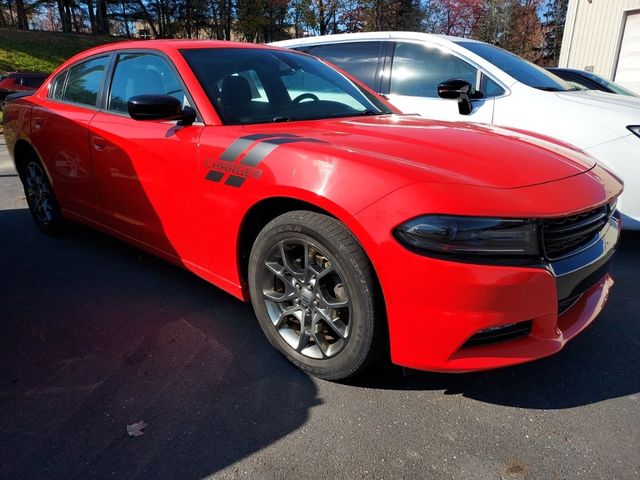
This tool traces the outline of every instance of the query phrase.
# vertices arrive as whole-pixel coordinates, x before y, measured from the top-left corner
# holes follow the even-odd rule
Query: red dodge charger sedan
[[[150,41],[113,44],[81,53],[60,66],[35,94],[12,100],[5,109],[5,134],[35,222],[44,232],[56,232],[65,219],[85,223],[186,268],[237,297],[251,301],[260,324],[270,342],[298,367],[321,378],[340,379],[356,374],[388,351],[395,364],[426,370],[462,372],[513,365],[553,354],[594,320],[603,307],[613,282],[606,271],[619,238],[620,222],[614,208],[622,187],[620,181],[577,149],[548,138],[517,131],[459,123],[438,122],[403,115],[352,78],[307,55],[263,46],[209,41]],[[453,79],[440,86],[462,100],[469,95]]]

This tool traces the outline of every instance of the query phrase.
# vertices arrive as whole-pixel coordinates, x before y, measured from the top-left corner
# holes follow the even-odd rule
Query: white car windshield
[[[520,82],[537,89],[548,91],[564,91],[577,90],[572,85],[540,67],[524,59],[501,48],[481,42],[461,41],[456,41],[457,44],[467,49],[486,60]]]

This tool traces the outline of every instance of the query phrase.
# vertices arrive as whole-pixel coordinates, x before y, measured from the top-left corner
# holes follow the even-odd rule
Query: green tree
[[[563,37],[568,5],[568,0],[547,0],[544,5],[544,11],[543,15],[544,23],[544,40],[545,42],[543,54],[543,60],[546,66],[557,66],[558,64]]]

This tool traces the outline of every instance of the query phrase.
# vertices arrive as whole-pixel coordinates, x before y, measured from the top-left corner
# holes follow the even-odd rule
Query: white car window
[[[391,72],[390,93],[399,95],[423,97],[438,97],[437,88],[440,83],[450,79],[462,79],[468,81],[473,87],[475,91],[477,87],[477,69],[465,61],[451,54],[440,49],[412,43],[404,43],[398,42],[396,45]]]

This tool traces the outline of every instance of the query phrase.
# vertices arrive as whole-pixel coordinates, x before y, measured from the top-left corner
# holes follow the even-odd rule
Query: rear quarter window
[[[51,83],[49,89],[48,98],[56,100],[62,100],[62,96],[64,91],[64,86],[68,71],[66,69],[65,71],[57,75]]]

